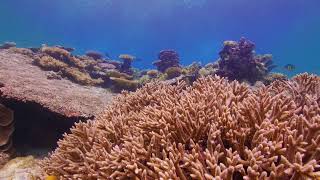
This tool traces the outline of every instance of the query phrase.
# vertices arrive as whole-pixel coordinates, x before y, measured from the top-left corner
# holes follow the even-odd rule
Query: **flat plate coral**
[[[113,94],[102,88],[89,86],[82,86],[65,79],[57,80],[59,79],[47,79],[47,75],[45,71],[41,70],[39,67],[32,64],[33,59],[27,56],[12,52],[8,50],[0,50],[0,101],[8,101],[31,102],[38,104],[51,111],[62,115],[66,117],[77,117],[85,119],[98,114],[102,111],[103,107],[111,101]]]

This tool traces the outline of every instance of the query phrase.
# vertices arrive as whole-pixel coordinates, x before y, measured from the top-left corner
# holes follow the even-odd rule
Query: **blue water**
[[[282,66],[288,63],[294,64],[296,69],[292,74],[306,71],[320,74],[320,0],[314,0],[0,0],[0,41],[15,41],[20,47],[39,46],[44,43],[51,45],[59,44],[77,48],[76,53],[83,53],[87,50],[93,49],[108,53],[111,57],[116,58],[119,54],[128,53],[144,59],[134,64],[138,68],[152,68],[152,62],[156,59],[158,51],[169,48],[177,50],[181,56],[182,64],[186,65],[194,61],[200,61],[204,64],[216,60],[224,40],[238,40],[242,35],[256,43],[258,53],[273,53],[275,63],[279,65],[278,71],[283,71]]]

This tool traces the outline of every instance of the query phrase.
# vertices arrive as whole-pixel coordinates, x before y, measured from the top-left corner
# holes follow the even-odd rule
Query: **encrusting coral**
[[[319,166],[320,156],[320,77],[312,75],[301,74],[288,81],[276,81],[269,85],[255,88],[216,76],[199,78],[191,87],[182,82],[175,85],[156,84],[150,83],[133,93],[125,92],[116,98],[103,114],[94,121],[82,122],[76,124],[71,130],[71,134],[65,134],[63,139],[58,142],[58,147],[50,156],[41,163],[46,172],[50,175],[58,176],[62,179],[85,179],[89,180],[106,179],[245,179],[315,179],[320,178]]]

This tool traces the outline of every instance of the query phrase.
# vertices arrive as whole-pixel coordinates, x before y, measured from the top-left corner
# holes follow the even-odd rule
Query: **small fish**
[[[284,66],[284,70],[285,68],[287,71],[291,71],[295,70],[296,67],[292,64],[288,64]]]

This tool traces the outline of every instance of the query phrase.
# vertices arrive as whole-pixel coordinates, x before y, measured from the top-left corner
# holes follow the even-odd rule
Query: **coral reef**
[[[166,71],[167,68],[174,67],[179,67],[179,56],[177,52],[173,50],[161,50],[158,56],[158,60],[154,62],[153,61],[153,65],[155,65],[157,67],[158,71],[162,72],[162,73]]]
[[[269,54],[265,55],[256,55],[254,52],[255,47],[254,43],[242,37],[238,42],[234,41],[225,41],[223,48],[219,53],[220,57],[218,61],[219,65],[219,70],[218,68],[217,74],[224,77],[227,77],[232,80],[247,81],[251,83],[255,83],[257,81],[263,81],[264,78],[274,67],[272,60],[272,58]]]
[[[133,93],[125,92],[116,98],[103,114],[94,121],[82,122],[76,124],[71,130],[71,134],[65,134],[63,139],[58,142],[59,147],[46,159],[41,164],[48,174],[58,176],[62,179],[85,179],[89,180],[104,179],[316,179],[320,178],[319,166],[320,156],[319,152],[320,130],[320,77],[312,75],[301,74],[288,81],[276,81],[268,85],[253,89],[243,83],[241,84],[236,81],[230,82],[226,79],[217,76],[200,78],[189,87],[183,82],[173,86],[162,83],[148,84]]]
[[[10,109],[1,104],[0,105],[0,153],[10,153],[10,151],[12,147],[12,141],[11,137],[13,132],[14,132],[14,125],[13,111]]]

